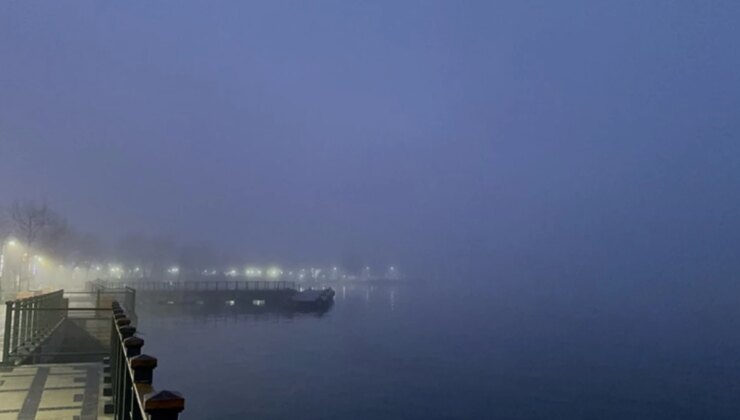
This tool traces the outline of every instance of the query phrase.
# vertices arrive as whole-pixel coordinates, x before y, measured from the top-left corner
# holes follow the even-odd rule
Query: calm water
[[[740,414],[740,344],[735,300],[716,290],[706,296],[682,296],[674,290],[614,294],[609,291],[548,291],[526,286],[495,287],[481,284],[461,286],[337,286],[336,305],[324,315],[257,315],[240,313],[232,308],[220,313],[191,309],[183,313],[140,310],[140,329],[147,340],[146,351],[161,359],[155,374],[157,386],[181,390],[187,397],[186,419],[451,419],[455,418],[518,419],[736,419]]]

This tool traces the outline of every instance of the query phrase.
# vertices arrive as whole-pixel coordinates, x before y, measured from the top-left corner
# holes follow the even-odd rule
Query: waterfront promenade
[[[104,413],[103,389],[104,385],[104,366],[102,362],[102,356],[94,357],[97,361],[74,363],[32,363],[34,358],[24,360],[12,359],[8,354],[8,360],[4,360],[0,368],[0,419],[105,419],[113,417]],[[84,336],[78,328],[71,328],[74,324],[86,323],[90,326],[92,310],[96,303],[94,295],[82,294],[72,298],[72,308],[90,308],[90,311],[68,312],[66,322],[57,322],[52,329],[32,343],[37,344],[33,349],[37,361],[44,357],[49,360],[79,357],[71,354],[69,345],[64,342],[75,341],[84,347]],[[11,329],[7,335],[10,341],[14,340],[14,328],[21,328],[21,320],[16,327],[13,323],[13,309],[18,301],[9,301],[10,309],[0,311],[0,348],[4,348],[6,337],[6,328]],[[97,323],[105,323],[104,316],[95,313],[94,317],[101,318]],[[47,313],[36,312],[37,321]],[[54,351],[54,355],[40,356],[40,353]],[[65,303],[69,310],[69,301],[72,295],[67,295]],[[9,313],[12,321],[5,324]],[[61,304],[59,298],[54,304]],[[13,349],[9,342],[8,349]],[[93,358],[92,354],[85,358]]]
[[[0,419],[67,419],[72,420],[95,419],[176,419],[184,407],[184,398],[177,392],[163,390],[158,391],[152,386],[153,372],[157,365],[157,358],[141,353],[145,341],[136,335],[133,289],[96,289],[91,291],[66,293],[61,290],[6,302],[2,323],[2,362],[0,366]],[[125,309],[119,301],[129,303]]]

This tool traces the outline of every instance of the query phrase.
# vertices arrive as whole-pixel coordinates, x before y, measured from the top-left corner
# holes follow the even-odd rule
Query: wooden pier
[[[99,280],[89,285],[91,291],[127,288],[135,289],[137,298],[150,303],[173,304],[190,304],[211,305],[215,304],[250,305],[272,308],[284,307],[288,305],[292,296],[298,292],[295,282],[283,281],[207,280],[189,281],[166,281],[132,280],[103,281]]]

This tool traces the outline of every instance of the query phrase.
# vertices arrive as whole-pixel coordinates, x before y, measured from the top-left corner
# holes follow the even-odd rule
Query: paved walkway
[[[95,419],[112,419],[112,416],[103,415],[102,393],[103,381],[103,368],[101,363],[77,363],[75,364],[41,364],[12,367],[0,367],[0,420],[13,419],[29,420],[36,419],[82,420]]]

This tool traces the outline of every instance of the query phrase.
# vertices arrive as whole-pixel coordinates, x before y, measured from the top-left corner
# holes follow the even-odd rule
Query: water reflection
[[[236,300],[228,300],[223,302],[210,300],[182,303],[142,298],[137,303],[137,311],[144,316],[152,316],[157,318],[168,317],[186,317],[195,319],[202,318],[208,318],[228,320],[233,319],[268,320],[302,318],[322,318],[333,308],[334,304],[312,309],[305,309],[283,305],[274,305],[256,304],[250,301],[241,302]]]

